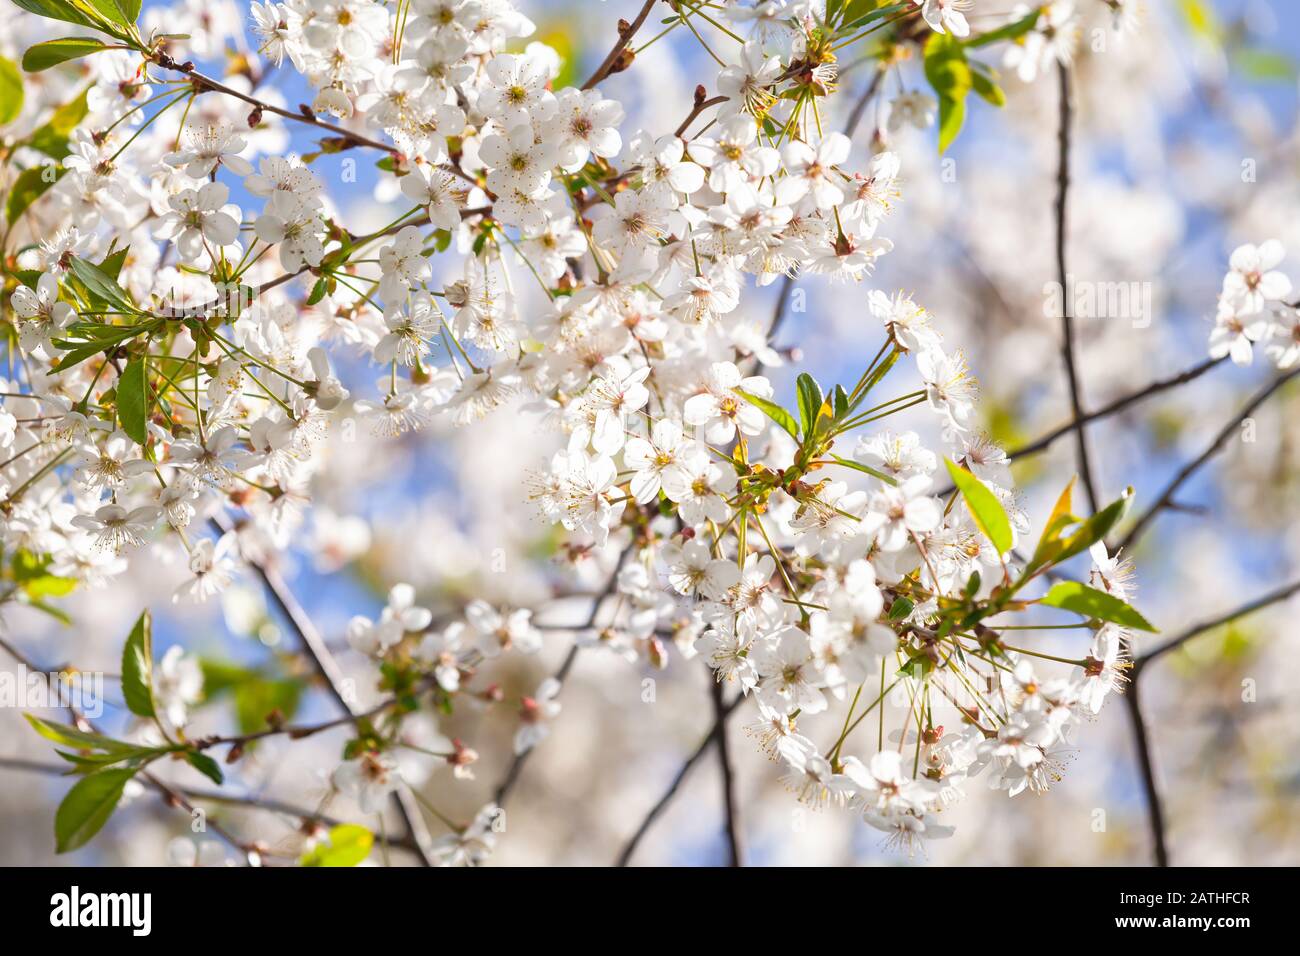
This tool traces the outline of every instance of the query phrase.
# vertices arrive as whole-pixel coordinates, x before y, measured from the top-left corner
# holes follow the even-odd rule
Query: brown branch
[[[1300,581],[1295,581],[1251,601],[1235,609],[1190,627],[1156,647],[1134,658],[1132,674],[1135,678],[1143,667],[1155,659],[1179,647],[1194,638],[1273,604],[1281,602],[1300,592]]]
[[[1156,783],[1152,752],[1147,725],[1142,711],[1137,680],[1134,680],[1123,695],[1131,720],[1148,811],[1148,820],[1151,833],[1155,865],[1159,867],[1169,867],[1169,857],[1165,833],[1166,824],[1161,797]]]
[[[595,598],[587,620],[575,630],[586,630],[595,626],[605,600],[616,590],[619,573],[634,547],[630,544],[621,553],[606,585]],[[514,757],[494,794],[494,801],[498,807],[502,806],[517,782],[526,760],[535,748],[530,748]],[[576,660],[579,648],[576,642],[570,649],[560,667],[553,676],[562,686]]]
[[[138,776],[156,790],[169,805],[181,808],[193,815],[194,807],[175,788],[164,782],[146,769],[141,769]],[[66,666],[56,669],[41,667],[6,640],[0,638],[0,648],[16,659],[27,669],[42,675],[51,691],[55,691],[55,674],[70,668]],[[243,855],[247,864],[256,865],[259,857],[266,854],[265,848],[241,840],[214,822],[210,821],[211,830]],[[68,710],[74,725],[88,727],[96,733],[102,733],[93,723],[69,705]]]
[[[203,801],[295,817],[304,822],[318,824],[329,827],[337,826],[347,821],[321,812],[310,810],[280,799],[262,796],[229,794],[209,789],[185,787],[176,787],[176,791],[190,801]],[[65,776],[68,771],[67,765],[54,765],[24,758],[0,756],[0,767],[54,776]],[[409,837],[389,839],[388,846],[418,854],[418,848]]]
[[[1058,287],[1061,298],[1062,358],[1066,373],[1073,420],[1083,422],[1084,416],[1075,350],[1075,332],[1071,307],[1067,293],[1066,243],[1067,223],[1067,203],[1070,180],[1069,167],[1073,106],[1068,66],[1061,62],[1058,66],[1059,88],[1059,114],[1057,188],[1054,210],[1055,226],[1055,251]],[[1090,460],[1085,427],[1081,424],[1075,431],[1078,465],[1092,512],[1096,513],[1100,508]]]
[[[691,770],[707,752],[716,737],[724,732],[727,719],[745,699],[745,695],[739,693],[732,702],[726,705],[723,712],[715,721],[708,733],[696,749],[686,760],[665,792],[644,818],[633,835],[625,845],[619,855],[616,865],[622,867],[628,865],[632,856],[655,820],[659,817],[678,792]]]
[[[612,72],[618,72],[614,69],[619,63],[621,55],[642,25],[658,0],[645,0],[642,9],[632,23],[628,24],[624,21],[619,20],[619,38],[607,56],[597,69],[583,84],[581,89],[586,90],[592,88]],[[627,68],[624,64],[621,68]]]
[[[1123,396],[1096,410],[1057,428],[1037,439],[1008,453],[1008,459],[1014,460],[1036,454],[1045,450],[1061,437],[1080,427],[1116,414],[1149,397],[1169,389],[1192,381],[1211,369],[1223,363],[1226,358],[1206,360],[1169,378],[1155,381],[1140,389]]]
[[[732,867],[743,866],[743,847],[741,836],[734,773],[725,721],[727,711],[721,681],[710,680],[710,694],[716,723],[720,728],[716,736],[719,761],[729,862]]]
[[[248,561],[283,615],[296,633],[312,664],[336,702],[354,724],[364,716],[356,710],[343,692],[345,676],[314,624],[276,570],[266,567],[258,562]],[[432,865],[431,845],[428,831],[418,805],[409,788],[403,786],[394,791],[394,799],[407,830],[418,847],[420,860],[425,867]],[[226,529],[214,518],[211,523],[222,534]]]
[[[1177,492],[1194,474],[1223,448],[1245,419],[1285,384],[1300,374],[1300,366],[1283,375],[1279,376],[1255,394],[1243,408],[1223,427],[1203,453],[1183,467],[1164,489],[1151,507],[1139,517],[1117,547],[1123,549],[1129,549],[1174,498]]]
[[[705,88],[701,85],[696,88],[693,107],[691,111],[675,131],[674,136],[682,137],[693,121],[707,108],[728,101],[729,97],[722,95],[718,95],[707,99]]]
[[[400,153],[396,146],[382,143],[343,127],[319,119],[316,114],[304,106],[300,112],[294,112],[263,101],[225,85],[193,69],[192,64],[176,62],[164,52],[160,51],[154,55],[153,60],[158,66],[190,76],[196,94],[211,90],[236,98],[252,106],[259,113],[271,113],[331,132],[348,141],[350,145],[366,146],[395,154]]]

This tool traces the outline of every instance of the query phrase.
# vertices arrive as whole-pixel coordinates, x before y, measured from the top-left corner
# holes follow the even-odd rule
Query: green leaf
[[[50,164],[31,167],[22,171],[14,182],[6,203],[6,220],[10,225],[14,224],[27,209],[34,202],[61,178],[65,171],[62,167]]]
[[[30,714],[23,715],[41,737],[54,743],[76,749],[92,749],[112,753],[124,754],[137,748],[132,745],[89,731],[84,731],[72,726],[36,717]]]
[[[847,394],[842,386],[838,384],[834,387],[832,395],[834,419],[838,422],[844,420],[848,415],[850,411],[850,407]]]
[[[129,27],[133,25],[139,11],[139,3],[135,0],[86,0],[92,6],[109,22],[123,27]],[[136,10],[134,16],[127,12],[127,7],[132,7]]]
[[[1119,498],[1089,518],[1082,521],[1070,513],[1070,494],[1074,483],[1072,479],[1055,507],[1032,559],[1026,569],[1026,573],[1031,573],[1049,564],[1058,564],[1088,549],[1094,544],[1104,539],[1125,516],[1132,500],[1133,492],[1131,486]],[[1064,536],[1064,530],[1077,523],[1079,527],[1070,535]]]
[[[74,785],[57,808],[55,819],[56,851],[60,853],[71,851],[85,844],[99,832],[114,812],[126,785],[136,773],[137,768],[118,768],[100,770],[87,775]]]
[[[845,36],[850,35],[869,23],[909,8],[910,3],[896,3],[871,9],[875,4],[875,0],[849,0],[844,6],[843,24],[837,30],[837,36]]]
[[[374,841],[373,834],[365,828],[354,824],[340,824],[330,829],[328,836],[328,842],[322,841],[300,859],[300,865],[307,867],[353,867],[364,861],[369,854]]]
[[[22,68],[29,73],[42,71],[63,63],[90,55],[108,48],[106,44],[96,38],[82,37],[66,37],[37,44],[29,48],[24,54],[22,61]]]
[[[5,57],[0,57],[0,126],[6,125],[16,119],[21,113],[24,100],[24,93],[21,75],[13,62]]]
[[[55,19],[80,25],[93,27],[98,26],[91,18],[83,14],[65,0],[12,0],[18,7],[46,18]]]
[[[975,68],[975,64],[971,64],[972,68],[971,75],[972,88],[974,92],[987,102],[996,107],[1000,108],[1006,105],[1006,94],[997,82],[996,74]]]
[[[971,48],[977,48],[1004,40],[1015,40],[1030,32],[1036,26],[1042,7],[1035,9],[1027,15],[1020,19],[995,30],[971,37],[964,41],[964,46]]]
[[[973,84],[972,73],[960,41],[950,35],[934,33],[927,40],[924,50],[924,72],[939,100],[939,150],[942,154],[957,137],[965,121],[965,100]]]
[[[830,455],[834,461],[840,465],[854,469],[869,475],[891,485],[897,485],[897,480],[891,476],[851,459],[846,459],[834,454]]]
[[[1112,622],[1131,628],[1151,632],[1157,631],[1142,615],[1125,602],[1111,594],[1074,581],[1056,583],[1041,600],[1042,604],[1074,612],[1089,618]]]
[[[134,441],[143,447],[147,442],[148,436],[147,425],[149,408],[147,374],[147,360],[142,354],[132,357],[123,371],[116,386],[116,397],[118,416],[123,430]]]
[[[53,597],[63,597],[75,590],[77,583],[77,579],[45,574],[27,581],[22,585],[22,589],[29,599],[40,600]]]
[[[792,415],[782,407],[773,402],[751,394],[736,387],[733,391],[749,402],[757,407],[786,431],[795,441],[799,440],[798,425]]]
[[[64,350],[60,356],[55,371],[64,371],[104,351],[106,346],[102,343],[77,343],[55,340],[53,344],[57,347]]]
[[[1013,547],[1013,535],[1009,519],[1002,505],[985,484],[973,474],[945,458],[945,464],[954,483],[961,493],[967,507],[978,528],[993,544],[1000,555],[1005,555]]]
[[[910,599],[903,597],[897,597],[891,606],[888,613],[888,619],[891,621],[899,621],[904,619],[910,615],[914,608],[914,604]]]
[[[1284,53],[1257,48],[1241,48],[1232,52],[1232,63],[1248,79],[1259,81],[1290,81],[1295,78],[1297,71],[1297,63]]]
[[[824,400],[823,394],[819,385],[813,377],[807,373],[802,373],[798,376],[796,384],[798,408],[803,431],[805,438],[812,435]]]
[[[99,265],[100,270],[107,276],[116,282],[129,253],[129,247],[125,247],[108,255]]]
[[[328,291],[328,280],[323,276],[315,282],[306,302],[309,306],[317,304],[324,298]]]
[[[231,697],[240,733],[253,733],[267,728],[267,716],[277,710],[284,719],[292,719],[299,706],[303,688],[301,682],[235,664],[203,659],[201,663],[204,677],[204,693],[209,700],[228,693]]]
[[[152,686],[152,660],[151,613],[146,609],[141,614],[128,637],[123,653],[121,683],[123,696],[129,710],[138,716],[152,718],[155,714]]]
[[[29,139],[27,145],[42,152],[56,160],[61,160],[70,154],[68,143],[70,134],[88,113],[87,97],[89,85],[75,99],[58,107],[46,124],[35,131]]]
[[[71,262],[71,271],[86,287],[92,294],[117,311],[133,313],[138,311],[123,289],[97,266],[79,257],[72,257]]]
[[[219,765],[211,756],[195,751],[189,751],[184,755],[187,762],[218,785],[223,783],[224,777]]]

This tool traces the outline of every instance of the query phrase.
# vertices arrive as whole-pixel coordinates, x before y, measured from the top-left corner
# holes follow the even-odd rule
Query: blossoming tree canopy
[[[737,692],[758,746],[776,761],[795,801],[845,808],[904,845],[949,834],[943,810],[978,776],[1010,795],[1049,788],[1073,733],[1123,683],[1129,632],[1152,627],[1129,603],[1128,566],[1105,548],[1131,496],[1079,514],[1067,487],[1045,526],[1034,530],[1017,502],[1005,454],[975,430],[975,382],[947,321],[927,313],[915,294],[871,288],[873,263],[891,251],[889,216],[906,191],[899,159],[879,138],[869,152],[829,121],[845,89],[836,67],[852,51],[883,77],[898,50],[916,49],[934,92],[899,95],[888,124],[937,122],[941,149],[961,132],[970,90],[997,106],[1002,96],[986,61],[999,48],[1024,80],[1057,60],[1059,3],[976,30],[959,1],[787,0],[719,4],[645,3],[586,82],[560,83],[560,60],[508,0],[306,0],[251,4],[251,33],[268,70],[228,57],[226,75],[205,72],[212,43],[144,27],[138,0],[13,0],[49,32],[3,72],[4,117],[31,119],[6,147],[4,298],[9,360],[0,423],[4,599],[57,614],[62,594],[105,584],[161,549],[184,549],[191,574],[175,600],[202,603],[244,576],[281,586],[275,566],[300,525],[328,433],[344,420],[392,441],[445,423],[473,430],[507,405],[521,428],[551,430],[557,452],[527,466],[532,500],[564,534],[561,552],[609,571],[577,639],[662,668],[675,647]],[[412,745],[408,721],[495,707],[512,713],[516,756],[541,744],[561,707],[564,672],[519,697],[502,696],[494,669],[553,640],[530,608],[466,598],[453,616],[435,616],[411,586],[395,581],[381,615],[352,618],[340,648],[294,617],[307,656],[343,715],[319,724],[289,723],[281,696],[233,735],[190,735],[189,717],[217,676],[176,648],[157,655],[146,608],[122,648],[122,695],[132,723],[113,733],[75,709],[66,720],[30,718],[78,777],[54,817],[60,851],[89,842],[131,787],[155,787],[187,804],[160,771],[178,760],[219,786],[260,739],[346,730],[329,785],[371,816],[396,800],[426,860],[480,863],[501,836],[500,809],[519,764],[467,825],[430,815],[443,833],[430,839],[401,756],[453,766],[457,786],[475,787],[473,740]],[[837,383],[800,373],[787,388],[764,373],[785,362],[761,316],[771,282],[853,282],[867,323],[847,344],[858,371]],[[637,64],[633,39],[648,18],[665,32],[689,28],[716,60],[680,126],[634,130],[600,84]],[[1271,246],[1238,250],[1224,293],[1237,325],[1222,320],[1212,348],[1248,357],[1266,302],[1285,294]],[[405,211],[385,227],[357,232],[339,214],[318,161],[337,154],[368,159]],[[299,856],[306,865],[358,863],[375,840],[368,827],[343,823]],[[339,680],[336,653],[365,658],[378,702],[362,709]],[[311,102],[291,106],[275,87],[293,71],[312,89]],[[1048,618],[1077,638],[1038,644],[1031,626]],[[222,833],[247,858],[274,857],[274,849]],[[315,145],[302,156],[283,155],[288,127]],[[1090,577],[1073,577],[1085,551],[1095,560]],[[911,364],[920,387],[894,385]],[[699,31],[728,41],[718,54]]]

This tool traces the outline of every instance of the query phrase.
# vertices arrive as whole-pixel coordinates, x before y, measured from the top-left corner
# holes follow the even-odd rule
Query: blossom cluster
[[[295,117],[248,70],[216,82],[195,71],[185,39],[119,26],[127,48],[96,52],[83,114],[68,134],[62,175],[27,215],[41,222],[9,278],[20,371],[2,385],[0,489],[4,554],[21,554],[42,581],[101,586],[156,549],[184,548],[192,574],[175,598],[203,602],[245,570],[289,547],[301,524],[328,429],[346,415],[391,440],[442,421],[466,428],[508,403],[557,436],[560,450],[529,479],[540,513],[566,530],[566,555],[618,554],[613,616],[580,630],[579,643],[663,668],[673,648],[758,702],[751,730],[803,802],[846,805],[903,842],[946,834],[940,813],[978,773],[1009,794],[1049,787],[1077,724],[1095,714],[1126,668],[1128,569],[1099,544],[1124,502],[1085,520],[1072,515],[1067,494],[1031,558],[1018,555],[1031,527],[1015,496],[1006,455],[976,430],[975,385],[962,355],[909,293],[862,290],[865,348],[858,381],[829,389],[801,374],[792,412],[765,371],[786,363],[745,294],[796,275],[861,283],[894,244],[882,233],[903,192],[899,158],[882,139],[856,159],[851,136],[828,128],[840,43],[864,25],[825,22],[826,5],[806,0],[721,6],[734,49],[679,130],[624,130],[624,108],[593,83],[555,88],[561,63],[507,0],[293,0],[252,5],[257,51],[272,64],[302,72],[316,95]],[[558,679],[508,703],[485,675],[501,654],[536,654],[544,642],[530,610],[470,601],[453,622],[437,621],[410,586],[396,585],[379,619],[353,618],[345,639],[383,678],[446,709],[465,699],[517,709],[516,754],[537,745],[560,710]],[[322,155],[377,149],[387,194],[411,207],[388,226],[359,236],[342,224],[311,156],[283,156],[285,119],[317,125]],[[1058,563],[1092,548],[1091,584],[1048,605],[1081,614],[1092,635],[1071,657],[1010,646],[998,628],[1037,600],[1021,594]],[[372,813],[401,782],[402,698],[382,722],[350,742],[333,784]],[[158,747],[189,748],[182,729],[201,692],[177,650],[153,672]],[[1069,53],[1055,47],[1070,5],[1054,3],[1047,19],[1019,12],[1014,57],[1024,80]],[[1268,247],[1234,255],[1233,314],[1258,315],[1279,292]],[[491,805],[440,848],[449,862],[481,862],[494,841]],[[929,0],[902,11],[938,34],[970,35],[960,4]],[[419,747],[471,781],[477,753],[457,739]],[[923,99],[906,91],[892,103],[890,124],[933,120]],[[889,373],[914,359],[918,388],[882,398]],[[335,372],[340,356],[370,363],[375,382],[359,386]],[[877,424],[914,407],[931,421],[912,427]],[[886,697],[897,691],[901,724],[885,728]],[[821,714],[842,730],[815,743]],[[853,730],[878,707],[877,732]],[[233,185],[254,208],[231,203]]]
[[[1209,338],[1209,355],[1216,360],[1228,356],[1236,365],[1249,365],[1254,361],[1254,345],[1261,344],[1267,357],[1281,370],[1288,370],[1300,362],[1300,304],[1286,301],[1292,289],[1290,279],[1277,268],[1286,256],[1283,245],[1276,239],[1258,245],[1246,244],[1234,249],[1229,261],[1229,270],[1224,278],[1214,325]]]

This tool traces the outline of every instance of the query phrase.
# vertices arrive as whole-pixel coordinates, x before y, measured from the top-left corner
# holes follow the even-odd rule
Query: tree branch
[[[1083,421],[1085,417],[1082,407],[1081,390],[1075,352],[1075,335],[1071,305],[1067,291],[1068,274],[1066,264],[1067,200],[1070,181],[1069,162],[1071,143],[1071,126],[1073,109],[1069,70],[1066,64],[1060,62],[1058,66],[1059,88],[1059,112],[1057,190],[1054,210],[1055,218],[1055,250],[1058,286],[1061,298],[1062,357],[1066,373],[1073,420],[1081,423],[1075,431],[1078,465],[1089,501],[1091,512],[1096,513],[1099,509],[1099,500],[1095,485]]]
[[[1300,374],[1300,366],[1278,377],[1253,396],[1248,402],[1221,430],[1202,454],[1182,468],[1165,488],[1152,506],[1140,516],[1119,544],[1119,549],[1129,549],[1162,511],[1169,506],[1179,488],[1205,464],[1220,451],[1244,420],[1285,384]]]
[[[336,702],[354,723],[362,718],[343,692],[345,676],[314,624],[281,577],[278,572],[257,562],[247,562],[262,581],[273,601],[296,633],[312,664]],[[416,800],[407,787],[401,785],[394,793],[394,799],[407,830],[419,849],[419,857],[423,865],[432,866],[430,835]],[[211,521],[220,533],[226,531],[216,519]]]
[[[203,801],[295,817],[306,823],[316,823],[330,827],[346,823],[341,819],[321,812],[309,810],[292,803],[274,798],[254,795],[236,795],[210,789],[183,787],[176,787],[175,791],[191,801]],[[63,776],[67,774],[67,765],[54,765],[24,758],[0,756],[0,767],[54,776]],[[388,846],[419,854],[418,848],[410,836],[388,839]]]
[[[610,74],[618,63],[621,55],[644,22],[658,0],[645,0],[642,9],[630,25],[625,25],[624,21],[620,21],[619,38],[605,59],[591,76],[583,84],[581,89],[586,90],[593,87]]]
[[[1156,647],[1135,658],[1133,662],[1133,674],[1135,679],[1142,668],[1155,659],[1179,647],[1194,638],[1273,604],[1281,602],[1300,592],[1300,579],[1259,597],[1235,609],[1190,627]]]
[[[1165,834],[1165,820],[1161,798],[1156,782],[1148,731],[1141,707],[1137,680],[1135,678],[1123,696],[1129,713],[1134,735],[1138,759],[1148,810],[1148,816],[1156,867],[1170,866]]]
[[[717,718],[708,733],[696,749],[686,760],[663,795],[650,810],[619,855],[616,865],[622,867],[628,865],[632,856],[651,826],[667,807],[677,793],[692,769],[706,753],[716,737],[724,731],[726,721],[746,697],[742,694],[738,694],[735,699],[725,706],[723,713]]]
[[[1211,369],[1223,363],[1226,358],[1206,360],[1169,378],[1155,381],[1140,389],[1123,396],[1096,410],[1057,428],[1037,439],[1008,453],[1008,459],[1015,460],[1042,452],[1063,436],[1083,426],[1118,413],[1149,397],[1169,389],[1192,381]]]
[[[602,592],[595,596],[591,610],[585,623],[574,630],[586,630],[595,626],[605,600],[616,590],[619,574],[634,545],[628,545],[621,553],[607,583]],[[534,748],[529,749],[515,756],[508,767],[506,773],[494,794],[494,801],[498,807],[502,806],[517,782],[526,761]],[[553,676],[562,685],[566,679],[576,659],[579,649],[576,642],[568,652],[560,667]]]
[[[733,867],[744,866],[738,809],[736,799],[734,773],[725,724],[727,709],[724,699],[722,682],[710,680],[710,693],[716,725],[719,729],[716,735],[721,780],[729,865]]]

